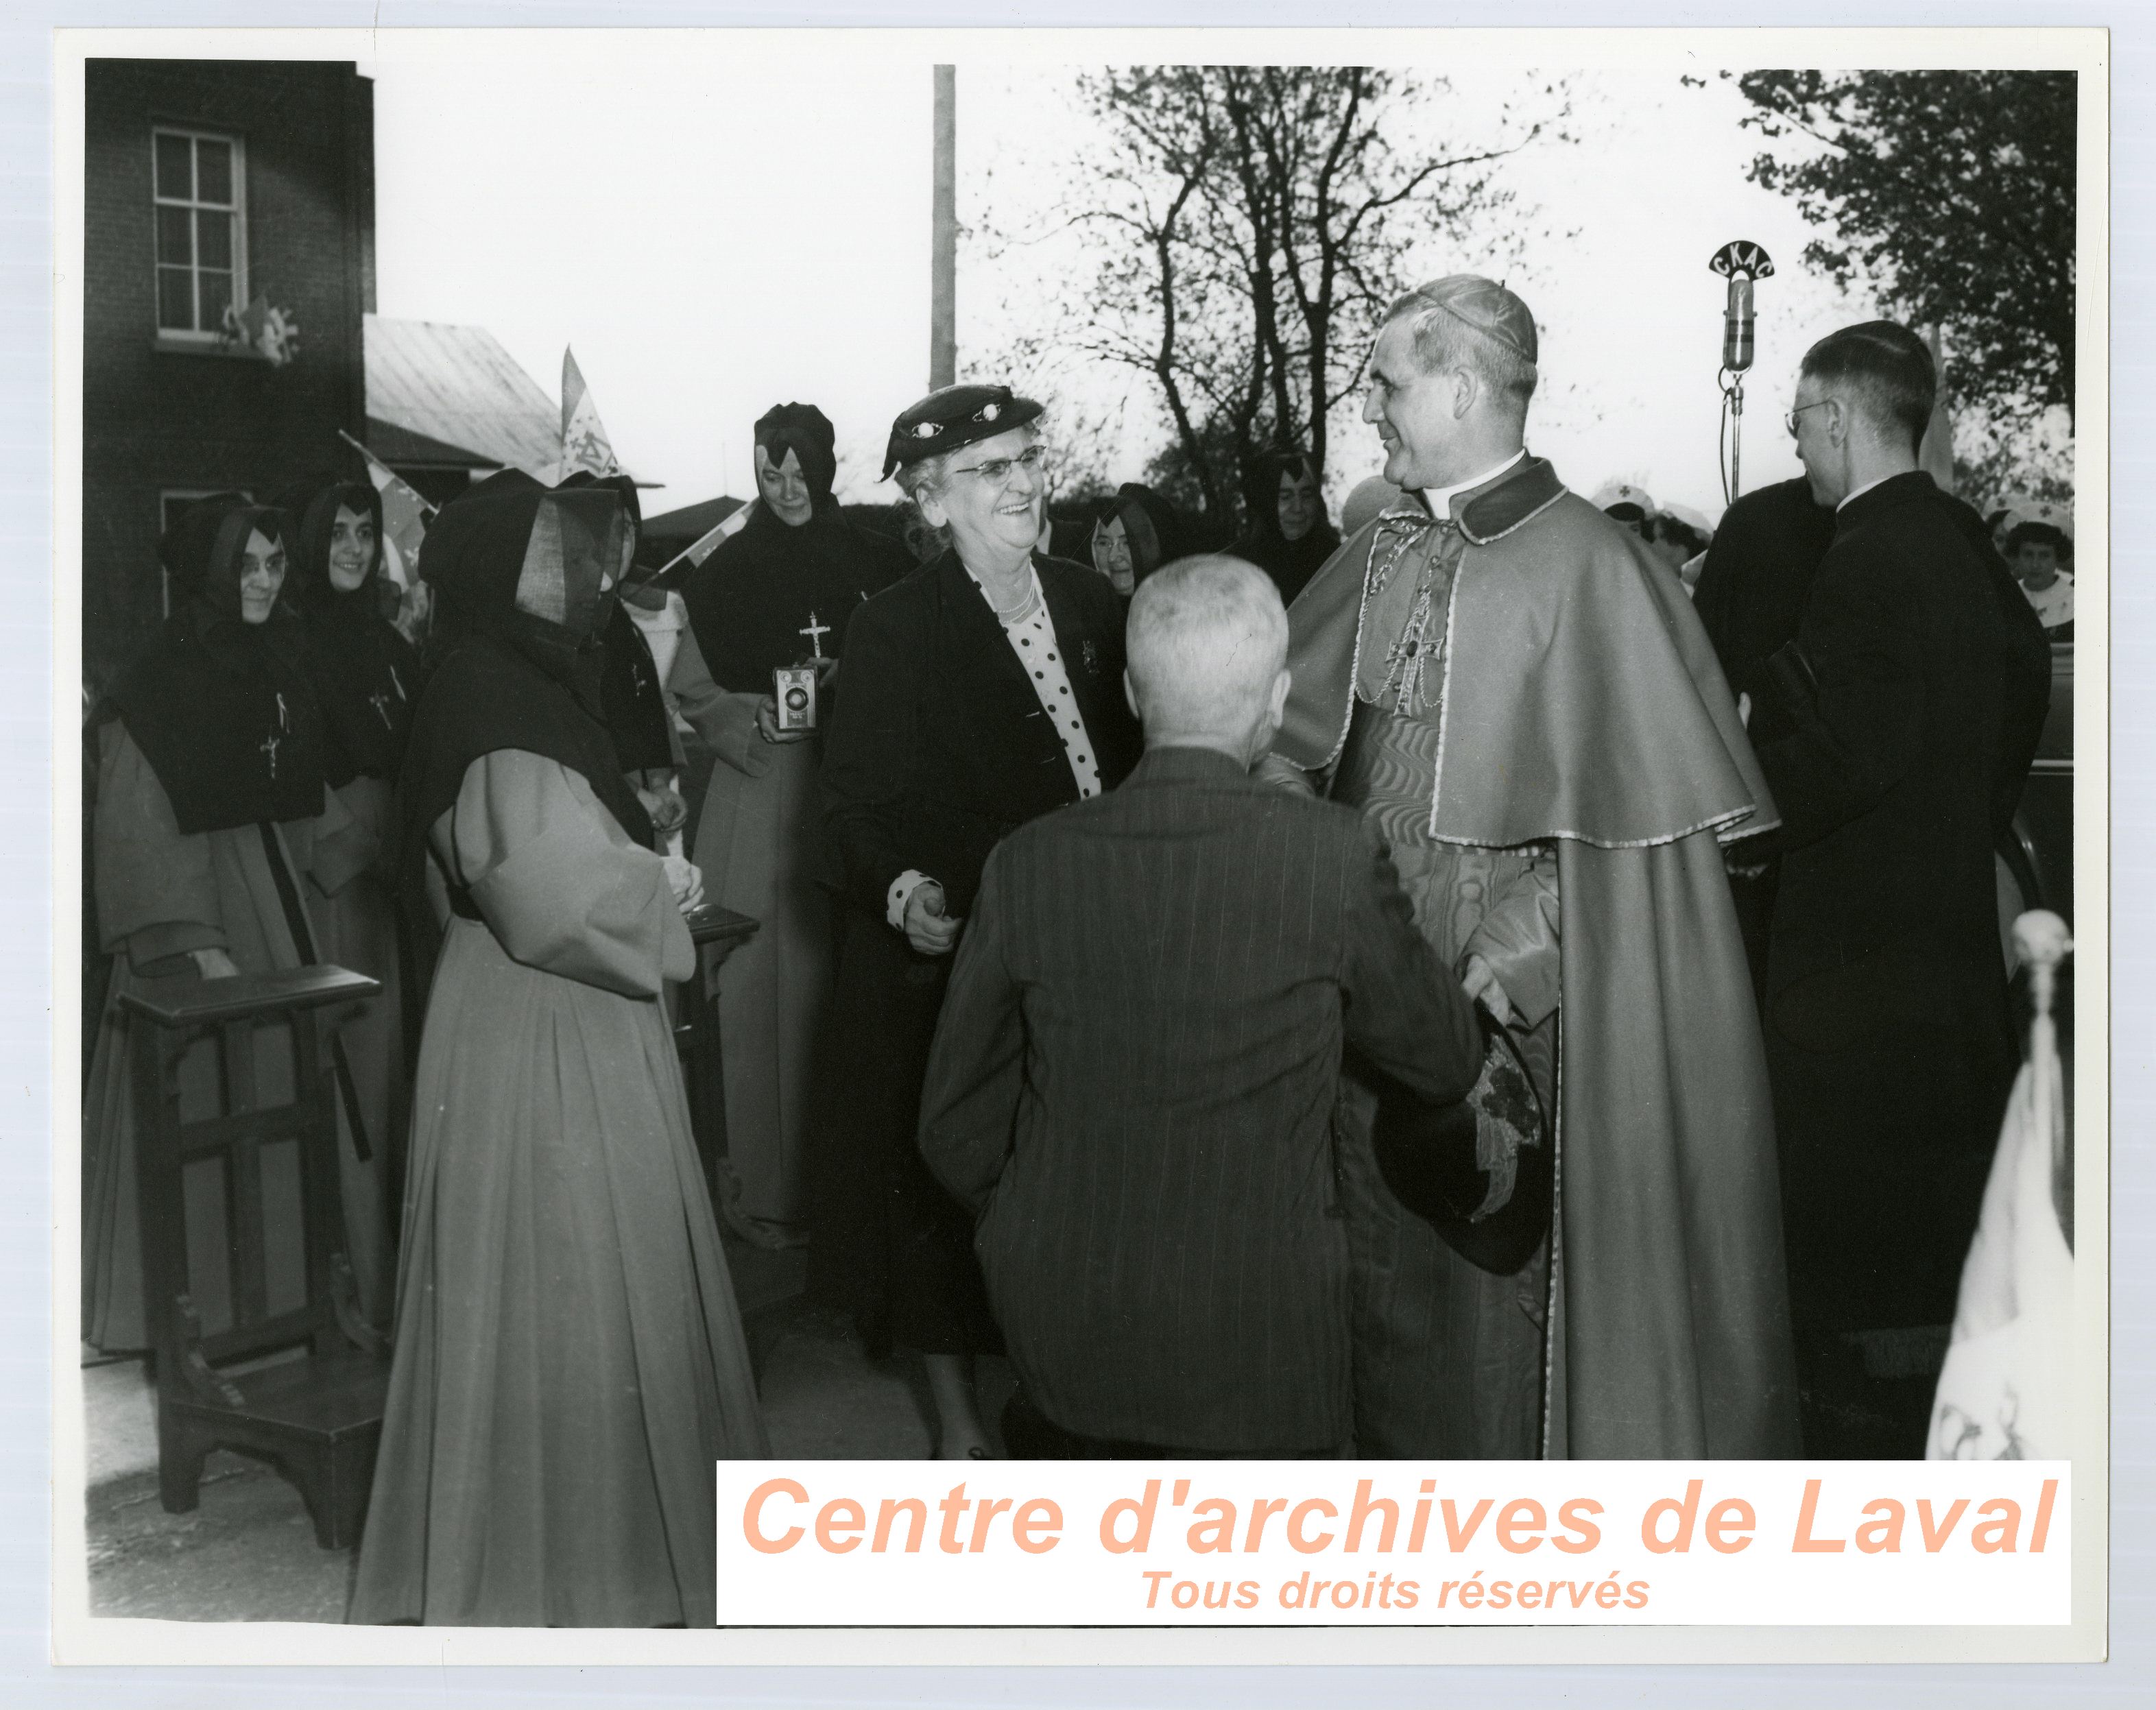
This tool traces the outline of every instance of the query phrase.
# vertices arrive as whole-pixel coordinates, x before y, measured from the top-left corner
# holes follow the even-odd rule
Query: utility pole
[[[954,384],[956,365],[955,307],[956,216],[955,212],[955,65],[934,66],[934,155],[932,202],[930,389]]]

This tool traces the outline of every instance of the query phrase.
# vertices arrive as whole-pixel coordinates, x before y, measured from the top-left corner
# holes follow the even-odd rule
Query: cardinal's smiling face
[[[1383,472],[1386,480],[1404,489],[1421,490],[1447,486],[1476,472],[1462,465],[1475,457],[1468,422],[1480,386],[1475,376],[1462,367],[1426,372],[1421,366],[1408,316],[1402,316],[1386,324],[1375,343],[1368,366],[1370,388],[1362,419],[1376,426],[1388,456]]]

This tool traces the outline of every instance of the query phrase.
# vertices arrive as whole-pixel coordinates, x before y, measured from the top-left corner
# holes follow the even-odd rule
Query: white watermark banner
[[[728,1461],[717,1469],[718,1600],[727,1625],[2046,1625],[2070,1622],[2069,1464],[2063,1462],[1371,1462],[1307,1461],[924,1462]]]

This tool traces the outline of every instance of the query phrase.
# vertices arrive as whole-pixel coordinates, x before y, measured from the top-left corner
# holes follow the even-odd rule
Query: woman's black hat
[[[1008,387],[965,384],[941,388],[908,408],[896,418],[891,432],[882,478],[889,479],[896,470],[1000,434],[1038,419],[1045,407],[1036,401],[1014,395]]]

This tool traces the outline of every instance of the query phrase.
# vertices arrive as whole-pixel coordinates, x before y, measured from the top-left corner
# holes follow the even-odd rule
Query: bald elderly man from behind
[[[1352,809],[1281,793],[1249,775],[1278,728],[1288,689],[1286,616],[1271,580],[1240,559],[1204,556],[1166,567],[1139,586],[1128,617],[1127,692],[1144,727],[1145,756],[1119,788],[1023,826],[995,849],[960,948],[927,1072],[920,1140],[931,1170],[978,1214],[976,1248],[1021,1386],[1004,1420],[1011,1452],[1040,1458],[1265,1457],[1337,1455],[1352,1439],[1348,1250],[1329,1125],[1346,1043],[1434,1101],[1457,1101],[1475,1081],[1483,1050],[1471,1001],[1419,934],[1388,854]]]

